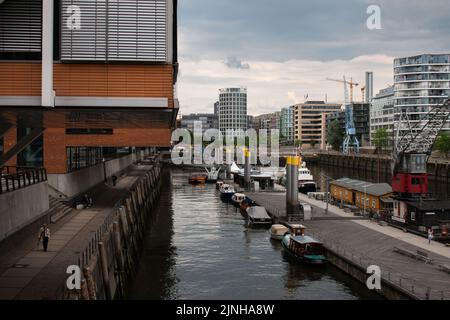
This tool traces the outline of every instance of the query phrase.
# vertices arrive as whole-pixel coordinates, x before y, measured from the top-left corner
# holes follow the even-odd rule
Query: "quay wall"
[[[318,154],[318,163],[322,165],[345,168],[362,171],[367,171],[376,173],[379,170],[382,175],[391,175],[391,158],[383,155],[379,158],[375,155],[348,155],[337,153],[327,153],[326,152]],[[443,182],[448,182],[450,179],[450,162],[431,158],[428,163],[427,168],[430,179]]]
[[[32,224],[37,221],[43,220],[47,221],[46,217],[46,213],[49,209],[48,190],[47,182],[42,182],[14,191],[6,193],[0,195],[0,242],[28,225]]]
[[[81,290],[68,290],[65,281],[61,284],[61,288],[58,292],[57,299],[72,300],[105,300],[120,299],[124,297],[126,287],[136,270],[148,219],[151,218],[152,210],[157,203],[160,195],[161,185],[160,175],[162,170],[160,165],[155,165],[132,186],[127,196],[118,202],[114,208],[90,239],[86,239],[84,247],[74,258],[73,264],[81,267],[83,276]]]
[[[105,171],[106,173],[106,179],[110,179],[114,175],[118,175],[132,164],[143,159],[144,155],[143,150],[138,153],[135,153],[105,162],[91,167],[66,174],[48,174],[48,183],[50,187],[50,191],[57,198],[68,200],[77,197],[105,180]]]

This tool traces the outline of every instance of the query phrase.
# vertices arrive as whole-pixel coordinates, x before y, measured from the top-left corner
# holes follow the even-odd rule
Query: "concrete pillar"
[[[244,152],[245,160],[245,173],[244,178],[246,191],[250,189],[251,177],[251,154],[249,150],[247,149],[246,148]]]
[[[298,171],[300,163],[300,158],[296,156],[291,156],[287,158],[287,164],[286,168],[287,178],[286,185],[287,189],[286,196],[286,210],[287,216],[293,215],[297,215],[299,213],[298,200]]]
[[[42,72],[41,99],[41,105],[44,107],[54,107],[53,73],[53,55],[54,33],[54,0],[48,0],[41,2],[43,3],[42,12]]]
[[[105,291],[106,300],[113,300],[109,278],[108,264],[107,261],[108,261],[107,256],[106,249],[103,242],[99,242],[98,245],[99,252],[100,258],[101,271],[103,283]]]

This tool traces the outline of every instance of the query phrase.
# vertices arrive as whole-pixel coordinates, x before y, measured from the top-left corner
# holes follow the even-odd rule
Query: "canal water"
[[[271,299],[336,299],[341,300],[380,299],[358,282],[330,265],[323,267],[309,267],[291,260],[283,254],[281,244],[271,241],[268,230],[257,230],[247,229],[240,213],[231,205],[222,202],[214,185],[192,186],[188,184],[189,172],[165,170],[163,175],[164,183],[160,202],[149,224],[140,263],[134,280],[129,287],[127,298],[132,299],[256,299],[266,300]]]

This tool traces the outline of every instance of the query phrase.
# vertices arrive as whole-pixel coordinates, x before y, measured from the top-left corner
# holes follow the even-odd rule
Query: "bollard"
[[[103,242],[99,242],[98,247],[99,248],[100,260],[101,270],[104,287],[105,288],[105,292],[106,300],[112,300],[112,294],[109,279],[109,274],[107,260],[107,255],[105,247]]]
[[[250,189],[251,177],[251,155],[250,151],[246,148],[245,147],[244,154],[245,160],[244,179],[244,186],[247,191],[251,190]]]

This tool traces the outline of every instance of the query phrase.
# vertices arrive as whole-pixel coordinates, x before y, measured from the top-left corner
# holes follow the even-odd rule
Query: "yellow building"
[[[327,144],[326,133],[326,115],[341,109],[341,104],[327,103],[323,101],[308,101],[302,104],[298,104],[294,106],[294,136],[296,141],[301,141],[303,148],[309,148],[313,147],[318,148],[325,149]]]
[[[378,213],[388,207],[392,204],[392,199],[389,197],[393,195],[392,187],[386,183],[382,183],[376,184],[368,182],[346,178],[344,178],[330,182],[330,192],[332,199],[339,202],[356,206],[367,211],[376,212]]]

